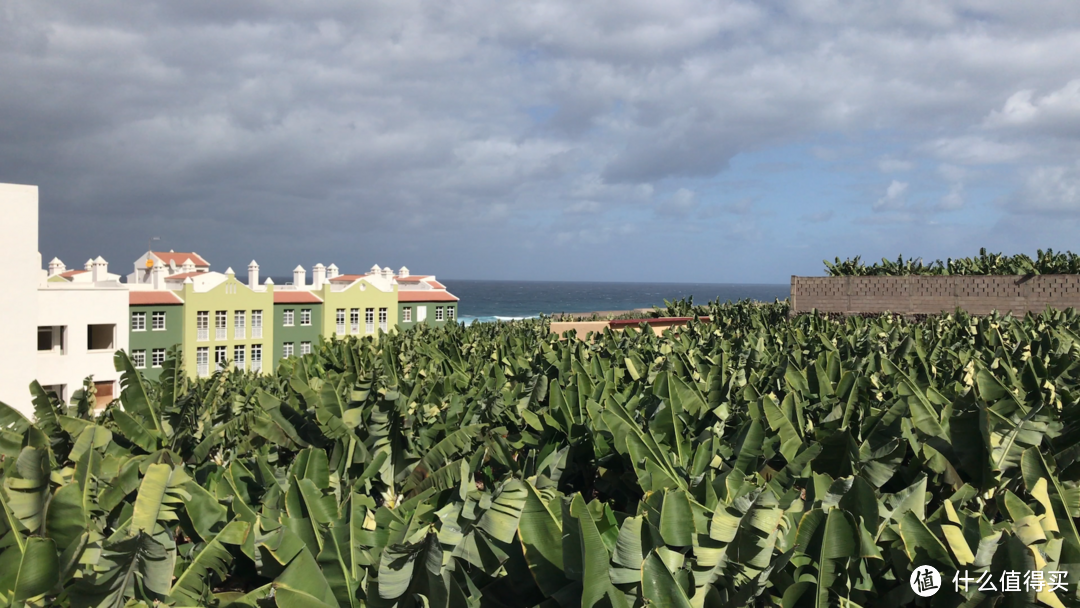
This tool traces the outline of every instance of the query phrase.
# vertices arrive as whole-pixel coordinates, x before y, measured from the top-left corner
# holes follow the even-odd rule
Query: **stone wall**
[[[891,312],[906,314],[934,314],[961,308],[973,314],[987,314],[993,310],[1021,315],[1029,311],[1040,312],[1048,306],[1055,308],[1080,308],[1080,275],[1005,275],[1001,276],[909,276],[791,277],[791,306],[792,314],[814,310],[849,314]]]

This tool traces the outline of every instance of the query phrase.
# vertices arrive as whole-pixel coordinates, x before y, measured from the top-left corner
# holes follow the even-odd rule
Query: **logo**
[[[940,574],[934,567],[926,565],[916,568],[912,573],[909,581],[911,587],[915,594],[921,597],[929,597],[935,595],[940,588],[941,584]]]

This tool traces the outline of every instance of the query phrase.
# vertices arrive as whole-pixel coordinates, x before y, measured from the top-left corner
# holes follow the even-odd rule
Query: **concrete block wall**
[[[808,312],[812,310],[849,314],[889,312],[904,314],[935,314],[960,308],[974,314],[987,314],[992,311],[1011,312],[1015,315],[1042,311],[1047,307],[1080,309],[1080,275],[1001,275],[1003,276],[797,277],[791,277],[791,313]]]

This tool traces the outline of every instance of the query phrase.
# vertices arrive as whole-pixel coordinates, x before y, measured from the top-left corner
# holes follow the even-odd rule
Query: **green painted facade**
[[[419,307],[426,306],[426,319],[422,322],[437,326],[442,326],[449,322],[457,322],[457,302],[440,302],[398,302],[398,311],[399,327],[403,330],[413,327],[419,323]],[[442,307],[442,320],[437,320],[438,315],[435,307]],[[405,309],[410,309],[407,315]],[[408,317],[410,321],[403,321]]]
[[[226,275],[227,280],[205,292],[197,292],[192,283],[185,283],[180,294],[185,303],[183,307],[183,346],[184,368],[191,377],[198,376],[198,354],[200,348],[207,348],[207,372],[212,374],[216,367],[215,362],[216,348],[224,346],[226,361],[234,362],[236,346],[244,346],[244,363],[241,368],[252,370],[252,346],[261,346],[261,371],[272,372],[276,358],[274,351],[273,287],[268,285],[265,291],[254,291],[231,275]],[[225,329],[223,338],[217,338],[216,317],[218,311],[225,311]],[[199,312],[207,313],[207,331],[201,340],[197,321]],[[244,331],[240,338],[234,330],[237,311],[244,313]],[[253,314],[257,311],[261,314],[261,336],[254,337]]]
[[[184,307],[181,303],[171,305],[129,305],[129,352],[134,358],[137,352],[141,350],[144,366],[141,370],[145,377],[152,380],[158,380],[162,367],[153,365],[154,351],[159,348],[161,354],[167,353],[170,347],[181,344],[183,340]],[[164,317],[164,329],[153,329],[155,313]],[[141,314],[141,322],[137,324],[136,319]],[[143,329],[137,329],[140,324]]]
[[[387,292],[381,291],[365,281],[360,280],[339,291],[334,290],[341,287],[328,284],[313,292],[323,299],[323,314],[322,335],[327,338],[355,335],[360,336],[371,335],[376,338],[380,328],[379,319],[380,309],[385,309],[387,317],[386,332],[398,324],[397,286],[393,286],[393,291]],[[343,333],[338,333],[337,314],[339,310],[344,310],[344,320]],[[366,313],[370,309],[373,316],[373,331],[367,332]],[[353,310],[357,311],[358,322],[355,327],[352,321]]]
[[[310,342],[312,346],[312,353],[317,348],[322,339],[323,319],[323,303],[288,303],[286,304],[274,304],[273,318],[274,334],[274,363],[283,356],[285,343],[293,343],[293,355],[300,355],[302,342]],[[284,319],[286,310],[293,310],[293,326],[284,326]],[[302,325],[302,310],[311,310],[311,325]]]

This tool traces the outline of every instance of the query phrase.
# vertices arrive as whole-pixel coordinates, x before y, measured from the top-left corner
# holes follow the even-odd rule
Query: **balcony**
[[[207,377],[209,374],[209,367],[207,363],[202,363],[197,365],[197,377]]]
[[[197,331],[197,341],[209,341],[209,330],[206,328],[198,328]]]
[[[215,334],[215,340],[227,340],[227,331],[225,327],[217,327]]]
[[[252,339],[260,339],[263,337],[262,330],[262,326],[252,326]]]
[[[254,372],[260,372],[262,368],[262,362],[260,361],[253,361],[252,360],[250,369]]]
[[[336,335],[341,336],[345,335],[345,325],[344,323],[340,323],[336,325]]]
[[[245,326],[237,326],[234,330],[234,339],[238,340],[242,340],[245,338],[246,330]]]

